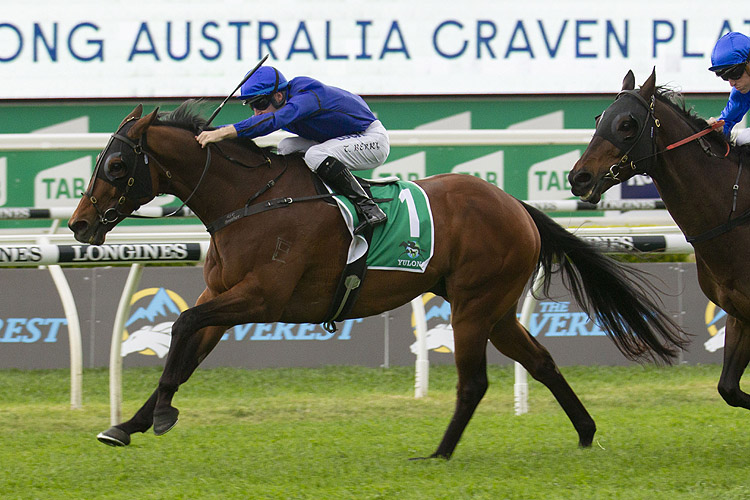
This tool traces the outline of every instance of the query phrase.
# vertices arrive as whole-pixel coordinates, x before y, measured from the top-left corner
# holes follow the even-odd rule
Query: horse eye
[[[112,153],[106,160],[104,166],[104,173],[110,180],[114,180],[125,176],[126,172],[126,166],[122,158],[122,153]]]
[[[632,117],[627,117],[619,122],[618,127],[619,132],[627,134],[627,138],[631,138],[637,129],[637,124]]]

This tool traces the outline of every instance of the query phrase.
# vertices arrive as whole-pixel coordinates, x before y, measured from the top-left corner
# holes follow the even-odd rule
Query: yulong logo
[[[402,241],[399,246],[405,248],[401,256],[405,255],[412,259],[416,259],[422,255],[422,250],[419,245],[418,241]]]
[[[126,323],[121,348],[121,357],[134,353],[164,358],[168,352],[171,342],[171,327],[179,315],[188,308],[187,303],[174,291],[163,288],[148,288],[135,293],[131,300],[131,315]],[[134,333],[128,333],[129,328]]]

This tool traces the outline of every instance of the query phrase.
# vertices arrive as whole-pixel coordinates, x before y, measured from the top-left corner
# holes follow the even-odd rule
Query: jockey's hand
[[[714,117],[710,117],[707,121],[708,125],[710,126],[714,125],[717,121],[718,120]]]
[[[218,142],[225,139],[237,137],[237,132],[233,125],[230,125],[213,130],[201,132],[198,136],[195,137],[197,141],[201,146],[203,148],[210,143]]]

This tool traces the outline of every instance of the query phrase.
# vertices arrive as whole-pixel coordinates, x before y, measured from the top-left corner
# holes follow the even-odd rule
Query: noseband
[[[656,150],[656,130],[661,124],[654,114],[654,106],[655,98],[653,94],[649,103],[635,90],[621,91],[611,106],[603,113],[594,135],[599,136],[613,144],[619,149],[625,152],[618,162],[610,166],[609,172],[603,177],[621,182],[620,175],[624,170],[629,168],[636,174],[646,174],[655,164],[656,158],[659,154]],[[634,141],[619,138],[614,130],[616,118],[626,113],[637,123],[638,133]],[[631,101],[635,100],[638,105],[634,111],[627,101]],[[649,134],[645,135],[648,128]]]

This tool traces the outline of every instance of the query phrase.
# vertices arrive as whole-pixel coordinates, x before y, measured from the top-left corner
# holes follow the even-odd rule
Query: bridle
[[[660,123],[654,114],[655,96],[651,96],[650,102],[646,101],[636,90],[627,90],[619,93],[614,102],[601,116],[594,135],[599,136],[608,141],[621,150],[625,152],[617,163],[610,166],[608,173],[603,178],[621,182],[619,175],[628,168],[635,174],[646,174],[650,168],[654,166],[656,158],[661,152],[657,152],[656,137],[656,128],[660,127]],[[613,129],[615,125],[615,119],[625,112],[636,122],[639,132],[632,143],[630,138],[624,139],[619,138]],[[638,105],[636,110],[631,110],[627,103],[619,100],[623,98],[636,101]],[[648,138],[644,137],[646,130],[649,130]],[[638,159],[632,159],[637,154]],[[649,160],[647,165],[642,163]],[[623,108],[619,113],[618,108]]]
[[[655,117],[654,111],[655,103],[655,95],[651,96],[650,102],[645,100],[636,90],[627,90],[619,93],[612,105],[601,116],[594,135],[601,137],[625,152],[618,162],[610,166],[609,171],[602,177],[621,183],[620,175],[629,168],[634,175],[639,174],[647,174],[655,166],[657,157],[666,152],[696,140],[700,140],[700,144],[705,154],[718,158],[723,158],[729,155],[729,143],[725,155],[718,155],[713,152],[702,137],[712,131],[723,126],[723,121],[717,122],[713,125],[672,144],[661,150],[657,150],[656,131],[661,125],[659,119]],[[615,119],[626,111],[637,124],[639,131],[631,145],[630,139],[620,139],[614,131]],[[634,111],[626,107],[625,103],[618,105],[618,100],[622,97],[635,99],[639,106]],[[640,156],[635,161],[631,158],[636,155]],[[649,130],[648,137],[644,137],[646,130]],[[618,107],[623,109],[618,112]]]
[[[657,151],[656,130],[661,124],[654,114],[655,96],[652,94],[650,104],[636,91],[630,90],[619,93],[615,101],[600,118],[595,134],[607,140],[620,149],[626,151],[617,163],[613,164],[602,178],[612,180],[618,183],[623,182],[619,177],[623,170],[630,168],[634,174],[647,174],[659,155],[684,145],[697,139],[706,155],[721,159],[727,158],[730,151],[729,142],[725,155],[716,155],[702,137],[710,132],[723,126],[723,121],[719,121],[708,127],[687,137],[667,146],[662,150]],[[735,227],[750,222],[750,209],[734,218],[731,217],[736,211],[740,177],[742,172],[742,157],[739,158],[737,176],[734,184],[731,210],[727,222],[695,236],[685,235],[688,242],[694,245],[714,238],[730,231]],[[630,143],[630,138],[620,139],[614,131],[616,118],[627,112],[638,125],[639,131],[634,142]],[[620,97],[633,98],[640,104],[635,112],[618,103]],[[629,158],[637,153],[640,159],[634,160]],[[646,129],[650,129],[649,138],[644,137]],[[613,108],[616,112],[611,117]],[[648,160],[647,165],[642,164]]]
[[[199,188],[211,164],[211,147],[206,147],[206,162],[200,178],[192,192],[177,209],[168,214],[157,217],[152,217],[120,212],[120,207],[130,201],[134,206],[131,212],[137,210],[141,205],[138,200],[153,195],[149,165],[149,158],[162,170],[167,178],[171,181],[172,176],[171,172],[163,167],[146,149],[146,132],[142,134],[137,143],[130,139],[126,134],[134,124],[137,117],[131,117],[123,123],[118,131],[112,134],[106,146],[98,158],[92,177],[94,180],[101,179],[113,186],[122,193],[114,205],[102,211],[98,204],[99,200],[93,195],[93,187],[96,182],[91,182],[88,188],[82,195],[88,198],[97,213],[100,223],[104,225],[114,224],[119,220],[126,217],[143,218],[147,219],[173,216],[184,208]],[[123,161],[127,168],[126,172],[122,175],[115,176],[108,169],[110,160],[116,155],[122,156],[122,150],[106,155],[115,141],[121,142],[128,146],[134,157],[132,162]]]
[[[141,206],[137,199],[143,198],[152,194],[151,178],[148,165],[150,156],[144,149],[145,133],[136,144],[126,134],[133,125],[137,117],[131,117],[122,124],[118,131],[112,134],[107,144],[98,157],[92,177],[93,181],[82,195],[88,198],[96,211],[101,224],[106,225],[113,224],[129,214],[121,212],[120,208],[130,201],[134,203],[136,209]],[[99,207],[99,200],[92,194],[96,179],[100,179],[113,186],[121,193],[114,205],[103,210]],[[109,170],[110,162],[115,159],[121,159],[127,170],[123,175],[115,175]],[[107,153],[116,141],[123,143],[130,148],[108,154]],[[132,153],[134,161],[125,161],[124,153]]]

